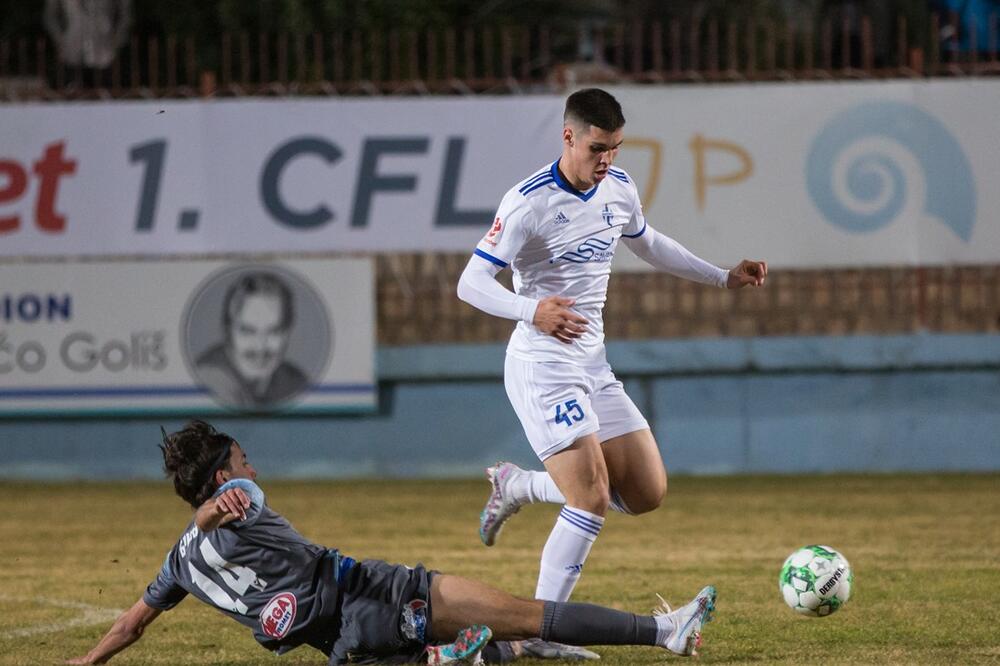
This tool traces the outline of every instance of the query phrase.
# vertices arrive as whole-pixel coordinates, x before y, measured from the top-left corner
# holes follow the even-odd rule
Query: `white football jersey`
[[[576,301],[571,309],[589,321],[586,334],[568,344],[544,333],[526,322],[519,322],[510,340],[506,353],[525,360],[588,363],[604,358],[604,331],[602,315],[613,256],[621,237],[639,237],[646,231],[646,225],[636,187],[625,171],[612,167],[605,179],[586,192],[577,191],[559,175],[558,160],[510,189],[501,201],[492,227],[476,248],[475,255],[500,267],[512,266],[514,290],[517,294],[536,299],[559,295]]]

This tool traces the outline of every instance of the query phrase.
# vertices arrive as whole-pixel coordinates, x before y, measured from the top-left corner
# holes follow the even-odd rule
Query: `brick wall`
[[[947,333],[995,333],[1000,331],[1000,265],[993,266],[772,271],[764,289],[733,291],[703,286],[658,273],[612,273],[604,319],[608,339],[744,336],[880,334],[925,331]],[[456,283],[469,255],[387,255],[378,259],[378,333],[380,345],[500,342],[508,338],[513,323],[478,312],[455,296]],[[502,271],[499,279],[510,287],[509,271]]]

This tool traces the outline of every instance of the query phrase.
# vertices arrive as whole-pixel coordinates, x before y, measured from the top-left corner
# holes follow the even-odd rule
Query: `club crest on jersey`
[[[427,618],[426,617],[426,602],[419,599],[415,599],[403,606],[400,621],[400,627],[402,634],[412,641],[423,643],[427,641],[425,639]]]
[[[499,235],[502,230],[502,222],[500,217],[497,217],[494,222],[491,228],[482,241],[494,247],[497,245]]]
[[[606,241],[596,237],[591,237],[579,244],[575,250],[565,252],[549,260],[550,265],[562,260],[574,263],[601,262],[609,262],[613,257],[614,252],[610,249],[614,243],[614,239]]]
[[[601,214],[604,220],[609,227],[612,227],[615,214],[610,208],[608,204],[605,204],[603,210]]]
[[[570,220],[562,211],[558,211],[554,219],[553,218],[553,223],[558,225],[565,224],[569,224]]]
[[[289,592],[284,592],[276,595],[266,604],[259,617],[262,631],[265,635],[277,639],[282,639],[287,635],[294,621],[297,607],[297,601],[295,595]]]

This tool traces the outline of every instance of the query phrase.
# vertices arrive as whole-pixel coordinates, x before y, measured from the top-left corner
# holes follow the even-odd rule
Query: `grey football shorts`
[[[421,564],[411,568],[401,565],[393,565],[380,560],[364,560],[354,565],[339,581],[342,597],[340,634],[332,649],[330,664],[357,663],[405,663],[422,660],[431,620],[430,587],[432,579],[439,572],[426,570]]]

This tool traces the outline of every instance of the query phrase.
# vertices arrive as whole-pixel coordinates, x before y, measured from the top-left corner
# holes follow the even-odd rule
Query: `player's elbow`
[[[464,302],[471,304],[473,296],[472,294],[473,290],[467,277],[468,269],[462,273],[458,283],[456,291],[458,298]]]

